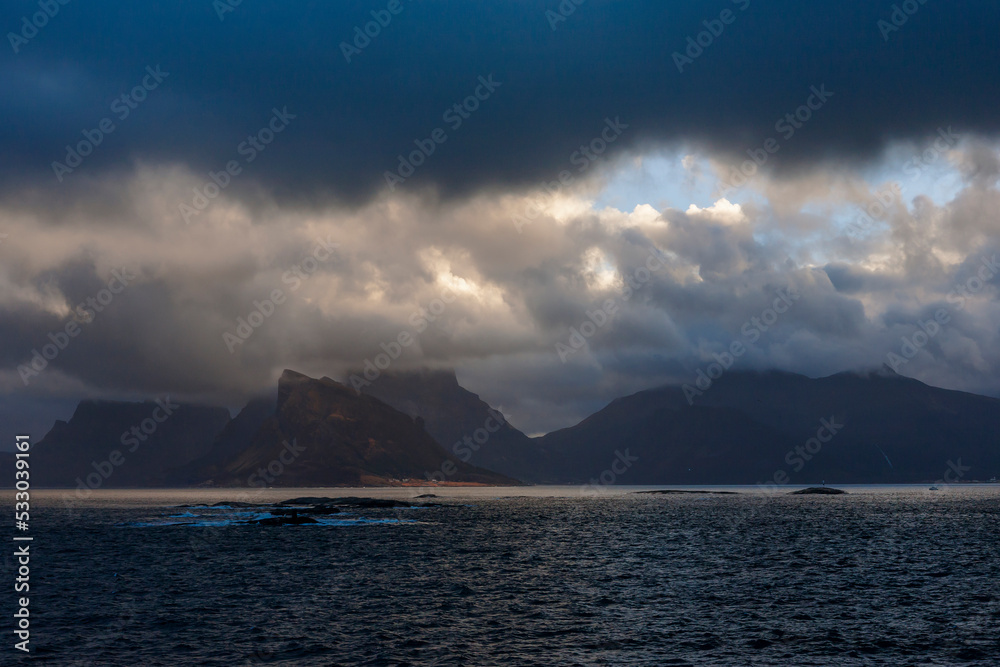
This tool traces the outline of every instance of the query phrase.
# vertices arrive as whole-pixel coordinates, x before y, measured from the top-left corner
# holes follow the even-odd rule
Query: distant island
[[[1000,468],[1000,400],[937,388],[884,370],[843,373],[816,379],[786,372],[729,372],[690,404],[681,386],[665,386],[619,398],[575,426],[532,438],[517,430],[501,413],[459,385],[454,372],[438,370],[387,373],[358,390],[327,377],[316,379],[286,369],[272,396],[253,399],[234,417],[223,407],[155,402],[82,401],[68,422],[59,421],[32,448],[33,487],[70,488],[82,495],[103,488],[195,487],[467,486],[537,484],[576,484],[593,487],[615,484],[646,486],[751,484],[773,491],[817,484],[821,479],[833,484],[965,483],[996,478]],[[835,489],[820,487],[795,493],[837,493]],[[11,454],[3,454],[0,467],[12,466]]]
[[[844,494],[847,492],[840,489],[828,487],[808,487],[803,489],[797,490],[791,492],[792,495],[839,495]]]

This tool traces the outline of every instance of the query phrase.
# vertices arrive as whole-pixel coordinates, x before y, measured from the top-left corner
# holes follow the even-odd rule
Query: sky
[[[202,0],[187,3],[17,2],[0,9],[6,40],[0,60],[0,308],[0,437],[28,431],[39,437],[83,398],[135,400],[164,396],[238,408],[250,397],[272,390],[283,368],[344,380],[422,367],[455,368],[460,381],[530,435],[570,426],[616,397],[666,383],[693,383],[715,363],[732,370],[779,369],[814,376],[883,366],[937,386],[1000,397],[1000,265],[997,39],[1000,6],[981,0],[825,3],[736,0],[692,3],[528,0],[490,4],[424,0],[301,2]]]

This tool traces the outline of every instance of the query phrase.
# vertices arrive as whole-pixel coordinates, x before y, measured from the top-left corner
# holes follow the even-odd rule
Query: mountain
[[[282,486],[387,485],[433,478],[454,483],[517,484],[516,480],[466,464],[446,452],[423,427],[422,420],[414,419],[372,396],[362,394],[329,378],[314,379],[287,369],[279,379],[277,400],[271,413],[264,401],[249,404],[219,437],[199,468],[212,484],[223,486]]]
[[[59,421],[31,450],[32,486],[89,488],[210,485],[307,486],[419,484],[428,477],[451,483],[516,484],[516,478],[538,483],[601,484],[723,484],[912,483],[987,480],[1000,474],[1000,400],[931,386],[884,370],[842,373],[818,379],[785,372],[729,372],[706,385],[663,386],[620,398],[576,425],[535,439],[525,436],[476,395],[460,386],[454,372],[430,371],[385,374],[360,392],[328,378],[316,379],[285,370],[275,396],[253,399],[231,420],[226,409],[162,402],[131,403],[82,401],[68,422]],[[12,480],[13,459],[0,455],[0,469]]]
[[[82,401],[68,422],[58,421],[44,438],[34,444],[29,452],[32,487],[71,487],[96,488],[160,486],[164,484],[170,470],[204,456],[211,445],[213,438],[231,419],[225,408],[173,404],[169,399],[159,401],[134,403],[105,401]]]
[[[537,444],[510,424],[503,415],[471,392],[460,386],[453,370],[421,370],[411,372],[385,373],[361,389],[363,393],[377,398],[409,416],[423,418],[427,432],[460,460],[525,481],[539,481],[539,452]]]
[[[622,484],[801,484],[825,481],[835,483],[906,483],[987,479],[1000,472],[1000,400],[933,387],[885,369],[873,372],[844,373],[817,379],[784,372],[731,372],[714,381],[699,396],[681,386],[662,387],[620,398],[576,426],[539,437],[539,445],[552,453],[555,469],[550,472],[569,482],[585,482],[604,476]],[[632,465],[612,467],[618,452],[626,453]]]
[[[218,476],[224,469],[226,465],[241,455],[265,422],[276,414],[276,397],[260,397],[250,400],[247,404],[216,436],[203,456],[185,466],[176,469],[171,475],[169,481],[171,485],[181,487],[201,484]]]

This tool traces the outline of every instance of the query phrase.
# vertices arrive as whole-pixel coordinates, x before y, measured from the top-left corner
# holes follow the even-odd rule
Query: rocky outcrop
[[[847,492],[840,489],[828,487],[810,487],[790,492],[791,495],[835,495],[846,494]]]
[[[362,394],[329,378],[314,379],[287,369],[279,380],[277,400],[273,414],[265,417],[240,449],[224,438],[215,443],[227,451],[212,451],[205,460],[214,472],[210,483],[225,486],[353,486],[407,484],[419,485],[429,475],[441,470],[451,471],[446,481],[470,484],[517,484],[516,480],[466,464],[446,452],[415,420],[373,397]]]

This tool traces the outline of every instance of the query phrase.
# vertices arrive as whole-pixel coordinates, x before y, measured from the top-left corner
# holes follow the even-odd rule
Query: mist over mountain
[[[253,398],[232,420],[224,408],[172,404],[169,399],[146,403],[81,402],[69,422],[60,421],[31,449],[33,478],[38,486],[96,488],[167,486],[374,486],[438,482],[506,485],[520,483],[605,485],[762,484],[777,489],[787,484],[961,482],[989,480],[1000,473],[1000,400],[933,387],[883,368],[878,371],[846,372],[816,379],[787,372],[730,372],[710,383],[663,386],[619,398],[574,426],[531,439],[509,424],[500,412],[460,385],[453,370],[425,370],[384,374],[359,391],[326,377],[317,380],[287,369],[278,382],[276,395]],[[0,461],[5,471],[13,462],[9,454]]]
[[[269,419],[274,417],[276,413],[277,396],[254,398],[236,414],[214,438],[206,454],[180,469],[173,472],[170,478],[170,482],[179,486],[202,483],[224,473],[226,466],[239,457],[246,451],[257,433]]]
[[[396,410],[376,398],[364,395],[329,378],[314,379],[287,369],[279,379],[276,405],[272,412],[263,400],[250,403],[220,436],[195,478],[204,478],[206,483],[223,486],[276,486],[387,485],[412,481],[416,483],[436,474],[452,483],[511,484],[516,480],[466,464],[445,451],[424,428],[423,423]]]
[[[549,450],[564,481],[581,482],[596,479],[611,466],[619,450],[638,460],[625,472],[614,476],[618,484],[745,484],[882,483],[985,480],[1000,474],[1000,400],[967,393],[941,389],[884,370],[875,372],[847,372],[816,379],[785,372],[730,372],[696,394],[686,393],[683,386],[661,387],[618,399],[579,424],[540,437],[539,444]]]
[[[889,483],[986,480],[1000,473],[1000,400],[933,387],[885,369],[844,373],[815,379],[787,372],[730,372],[709,384],[669,385],[621,397],[574,426],[529,439],[512,427],[490,437],[472,454],[474,463],[535,483],[624,484],[742,484]],[[404,412],[425,418],[429,432],[458,452],[468,452],[465,438],[480,428],[491,413],[488,405],[458,384],[453,372],[426,371],[384,374],[362,390],[377,395]]]
[[[68,422],[58,421],[42,439],[34,443],[30,451],[31,473],[34,487],[82,487],[86,489],[159,486],[166,483],[171,470],[190,463],[208,453],[214,436],[231,420],[226,408],[176,404],[168,398],[138,403],[82,400]]]
[[[375,397],[412,417],[422,417],[428,432],[452,454],[463,461],[526,481],[537,481],[541,451],[535,442],[509,423],[500,411],[493,408],[475,394],[460,386],[453,370],[425,370],[383,374],[363,388],[361,392]]]

